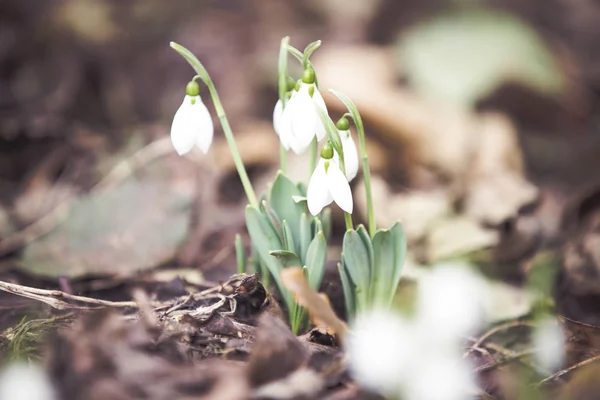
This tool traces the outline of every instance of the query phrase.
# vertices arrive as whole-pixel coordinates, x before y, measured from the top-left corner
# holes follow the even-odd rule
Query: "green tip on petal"
[[[313,97],[315,88],[314,85],[313,85],[308,88],[308,93],[311,98]]]
[[[328,160],[332,158],[333,158],[334,150],[333,152],[333,147],[330,141],[327,141],[323,147],[321,151],[321,157]]]
[[[186,86],[186,94],[190,96],[198,96],[200,92],[200,89],[198,83],[195,81],[190,81]]]
[[[302,76],[302,81],[307,84],[313,84],[315,81],[315,73],[314,69],[313,69],[309,67],[309,68],[304,69]]]
[[[295,88],[296,91],[299,91],[302,83],[302,80],[300,79],[296,81]]]
[[[289,75],[286,79],[286,84],[287,88],[286,89],[288,92],[293,90],[295,88],[296,84],[295,80],[291,77]]]
[[[337,129],[341,131],[345,131],[349,129],[350,126],[348,120],[344,117],[343,117],[339,119],[336,124]]]

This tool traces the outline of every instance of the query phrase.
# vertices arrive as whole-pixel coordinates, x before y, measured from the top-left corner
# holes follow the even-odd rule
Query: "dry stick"
[[[464,356],[466,357],[469,353],[477,348],[480,348],[481,344],[483,343],[492,336],[498,332],[509,329],[514,327],[525,326],[534,326],[530,321],[511,321],[496,326],[487,331],[474,342],[470,349],[468,349]]]
[[[60,310],[69,309],[91,310],[104,307],[125,308],[140,308],[139,304],[134,301],[123,301],[117,302],[92,298],[88,297],[73,295],[57,290],[51,290],[41,289],[0,281],[0,290],[14,294],[18,296],[25,297],[45,303],[52,307]],[[157,308],[168,306],[180,301],[187,299],[191,295],[185,295],[167,302],[150,302],[151,306]],[[218,291],[220,287],[216,287],[192,294],[194,299],[201,298]],[[59,299],[65,299],[81,303],[92,304],[98,307],[89,307],[68,303]]]
[[[600,360],[600,355],[595,356],[580,362],[565,369],[559,371],[549,376],[538,383],[538,387],[539,386],[546,384],[574,370],[584,366]]]
[[[172,153],[172,147],[169,137],[165,137],[152,142],[136,152],[131,156],[115,165],[109,173],[95,185],[91,192],[96,192],[119,184],[129,177],[136,169],[157,159]],[[52,230],[66,219],[72,206],[74,199],[72,198],[64,202],[42,217],[16,233],[7,237],[0,241],[0,256],[12,252],[46,234]]]
[[[474,370],[478,373],[488,371],[497,367],[508,363],[515,360],[519,360],[519,359],[532,354],[534,352],[533,348],[519,352],[514,352],[513,354],[505,356],[505,357],[499,360],[495,360],[486,364],[479,366]]]

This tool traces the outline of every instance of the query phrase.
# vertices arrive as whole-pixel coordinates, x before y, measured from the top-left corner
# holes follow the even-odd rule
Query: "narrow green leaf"
[[[401,277],[407,253],[407,245],[406,236],[401,224],[398,222],[389,230],[393,233],[394,249],[395,249],[394,256],[394,274],[392,280],[392,288],[390,295],[389,303],[391,304],[395,296]]]
[[[312,235],[311,230],[311,222],[307,213],[303,213],[300,218],[299,239],[299,255],[304,266],[306,263],[306,256],[309,246],[311,242]]]
[[[289,42],[289,37],[287,36],[281,39],[280,50],[278,60],[278,88],[279,98],[282,102],[283,106],[285,107],[286,100],[287,86],[287,65],[288,53],[286,47]]]
[[[371,272],[371,298],[375,305],[386,305],[390,297],[390,291],[395,291],[395,286],[392,290],[393,282],[393,278],[395,274],[395,257],[396,251],[393,234],[390,230],[379,230],[375,233],[372,242],[374,253],[374,260],[373,269]]]
[[[242,241],[241,235],[236,233],[235,238],[235,242],[234,240],[236,255],[237,273],[247,273],[246,264],[246,251]]]
[[[308,271],[308,280],[309,286],[318,291],[320,288],[325,271],[327,256],[327,244],[323,232],[318,232],[310,244],[306,257],[306,264]]]
[[[277,250],[269,252],[269,254],[277,259],[281,264],[285,268],[292,267],[296,267],[301,268],[302,266],[300,260],[296,254],[292,252],[285,250]]]
[[[279,171],[271,187],[269,197],[269,204],[280,220],[286,220],[294,239],[299,238],[300,232],[300,220],[302,213],[306,212],[307,208],[306,203],[298,203],[294,201],[293,196],[302,196],[303,194],[291,180],[280,171]],[[300,249],[289,249],[296,252]]]
[[[324,233],[326,239],[329,239],[331,237],[332,217],[331,208],[327,207],[319,214],[319,219],[322,225],[322,229]]]
[[[296,249],[295,250],[294,238],[290,228],[287,222],[288,221],[284,219],[282,222],[283,242],[283,248],[288,251],[295,253]]]
[[[317,40],[307,45],[303,53],[303,64],[305,68],[309,65],[309,60],[312,54],[317,48],[321,46],[321,40]]]
[[[372,250],[370,240],[366,246],[360,233],[354,230],[348,230],[344,236],[343,243],[342,259],[350,277],[355,286],[357,295],[358,305],[360,309],[368,304],[369,296],[370,274],[372,262]]]
[[[341,265],[343,264],[338,262],[337,266],[340,277],[342,284],[344,296],[346,312],[347,316],[346,317],[348,321],[355,315],[356,292],[353,284],[347,270],[347,267]]]

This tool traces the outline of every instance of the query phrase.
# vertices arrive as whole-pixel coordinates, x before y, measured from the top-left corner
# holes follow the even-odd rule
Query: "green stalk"
[[[367,209],[367,214],[369,235],[372,237],[376,234],[376,226],[372,196],[370,170],[366,148],[366,143],[363,122],[358,110],[353,102],[344,94],[330,88],[330,92],[332,93],[345,104],[351,115],[357,129],[363,170],[363,175],[365,186]]]
[[[282,109],[285,108],[287,100],[287,60],[288,56],[287,47],[289,43],[289,37],[287,36],[281,40],[278,62],[278,92],[279,98],[282,103]],[[280,144],[280,168],[283,173],[285,173],[287,169],[287,150]]]
[[[310,145],[309,154],[309,169],[310,167],[309,174],[309,180],[312,175],[316,167],[317,161],[318,143],[315,135],[312,140]]]
[[[254,207],[259,208],[255,193],[240,155],[230,126],[223,107],[216,89],[211,78],[206,70],[199,60],[186,48],[172,41],[169,45],[182,56],[192,67],[198,75],[194,78],[201,78],[208,88],[215,107],[216,112],[219,118],[239,176],[245,191],[249,203]]]

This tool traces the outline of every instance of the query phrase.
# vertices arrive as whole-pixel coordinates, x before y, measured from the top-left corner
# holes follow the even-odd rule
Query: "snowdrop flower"
[[[40,400],[52,400],[57,399],[56,393],[48,376],[44,370],[39,366],[22,363],[15,363],[5,368],[0,374],[0,399]]]
[[[422,327],[423,332],[438,335],[441,343],[442,334],[447,341],[456,341],[462,336],[473,334],[479,328],[484,316],[484,304],[486,300],[485,283],[473,272],[465,268],[449,264],[436,268],[431,274],[424,277],[419,283],[418,294],[419,298],[418,307],[418,322]]]
[[[174,117],[171,129],[171,139],[174,147],[178,154],[181,155],[188,153],[195,145],[199,147],[203,153],[207,153],[213,139],[214,129],[212,119],[208,110],[202,101],[199,95],[199,85],[194,81],[190,81],[186,87],[186,95],[181,105],[177,111]]]
[[[317,110],[317,107],[327,113],[327,109],[324,101],[315,84],[315,71],[311,68],[305,69],[301,80],[297,85],[285,107],[282,112],[280,122],[276,123],[275,129],[279,131],[280,140],[284,148],[293,150],[297,154],[303,153],[309,146],[315,136],[320,140],[326,136],[326,132]]]
[[[550,372],[555,372],[562,366],[564,355],[564,335],[560,326],[555,318],[547,318],[539,323],[538,327],[533,331],[534,358],[542,367]]]
[[[345,175],[341,170],[337,161],[333,159],[333,149],[329,141],[323,148],[321,152],[321,157],[310,179],[307,191],[307,199],[309,211],[315,216],[319,214],[323,208],[335,201],[345,212],[352,213],[353,207],[353,202],[351,190]]]
[[[411,362],[414,358],[418,358],[420,349],[414,345],[415,336],[410,323],[391,311],[375,310],[366,314],[360,315],[355,319],[346,344],[348,354],[350,362],[350,371],[360,385],[371,390],[393,397],[398,394],[403,383],[411,377]]]
[[[402,388],[402,398],[408,400],[458,400],[475,399],[476,387],[475,377],[472,371],[472,367],[468,361],[459,356],[452,356],[442,353],[440,354],[432,353],[432,350],[425,350],[425,354],[414,360],[415,363],[412,369],[413,375],[404,384]],[[423,349],[427,349],[427,343],[423,343]]]
[[[349,124],[346,118],[342,117],[336,124],[341,139],[344,158],[344,164],[346,175],[348,182],[352,181],[357,175],[359,165],[358,158],[358,154],[356,146],[349,129]],[[339,156],[335,153],[334,158],[338,159]]]
[[[281,100],[282,99],[279,99],[276,104],[274,108],[273,117],[273,123],[274,129],[278,136],[281,136],[281,122],[283,110],[283,104]]]

